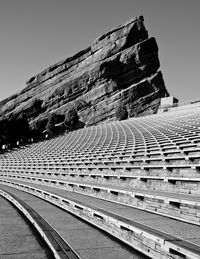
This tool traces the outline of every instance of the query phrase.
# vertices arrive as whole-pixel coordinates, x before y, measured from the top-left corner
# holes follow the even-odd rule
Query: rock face
[[[142,16],[133,19],[125,24],[114,29],[98,38],[91,46],[75,55],[53,65],[43,71],[30,79],[26,82],[27,86],[20,93],[10,97],[0,102],[0,108],[1,114],[25,112],[31,122],[44,118],[51,112],[63,114],[73,106],[77,109],[81,121],[88,125],[94,125],[106,120],[114,120],[117,107],[122,102],[126,107],[130,117],[153,113],[157,111],[161,97],[168,96],[162,76],[162,74],[159,70],[158,47],[155,38],[148,37],[148,33],[144,25]]]

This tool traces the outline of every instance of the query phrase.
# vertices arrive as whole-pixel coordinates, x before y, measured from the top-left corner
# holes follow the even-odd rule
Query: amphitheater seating
[[[0,155],[0,183],[8,181],[15,183],[35,184],[43,186],[50,186],[55,188],[83,194],[141,209],[194,224],[200,225],[200,127],[200,107],[195,105],[195,109],[178,109],[170,112],[138,118],[134,118],[120,122],[112,122],[75,131],[53,139],[25,146],[15,150]]]

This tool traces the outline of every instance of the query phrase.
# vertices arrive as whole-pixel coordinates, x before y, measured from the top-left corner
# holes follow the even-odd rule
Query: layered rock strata
[[[88,125],[94,125],[106,120],[114,120],[117,107],[122,102],[126,107],[130,116],[138,116],[157,112],[160,101],[160,98],[168,95],[163,79],[162,74],[159,70],[160,65],[158,55],[158,47],[155,38],[149,37],[143,21],[143,17],[141,16],[108,32],[98,38],[91,46],[68,58],[51,66],[35,76],[31,78],[26,82],[27,86],[20,93],[10,97],[0,103],[0,108],[1,114],[12,113],[19,113],[23,111],[29,118],[33,122],[46,117],[49,113],[54,112],[64,114],[70,107],[75,106],[78,112],[81,121]]]

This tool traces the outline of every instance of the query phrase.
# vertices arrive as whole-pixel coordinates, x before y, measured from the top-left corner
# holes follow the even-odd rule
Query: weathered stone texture
[[[43,71],[26,82],[27,87],[18,94],[6,99],[0,103],[0,108],[2,115],[9,112],[18,113],[23,111],[33,120],[37,120],[38,117],[45,117],[49,112],[65,113],[71,106],[75,106],[82,121],[88,125],[96,124],[109,119],[115,119],[115,115],[116,109],[120,102],[124,102],[129,112],[129,116],[135,116],[157,112],[160,98],[168,95],[161,73],[159,70],[158,47],[155,38],[149,38],[143,22],[143,17],[141,16],[99,37],[91,46],[75,55],[53,65]],[[43,101],[41,107],[30,113],[31,108],[35,99],[39,99]]]

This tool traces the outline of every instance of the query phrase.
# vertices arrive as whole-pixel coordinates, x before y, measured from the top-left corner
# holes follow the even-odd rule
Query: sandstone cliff
[[[161,73],[159,69],[158,49],[155,38],[151,37],[149,38],[143,22],[143,17],[141,16],[126,23],[112,30],[98,38],[91,46],[75,55],[53,65],[43,71],[30,79],[26,82],[27,86],[19,93],[0,102],[0,115],[12,113],[17,114],[23,111],[33,123],[39,119],[45,118],[49,113],[54,112],[64,114],[71,106],[75,106],[78,112],[81,121],[88,125],[97,124],[106,120],[115,119],[115,113],[120,101],[126,105],[130,116],[138,116],[156,112],[161,98],[168,95]]]

